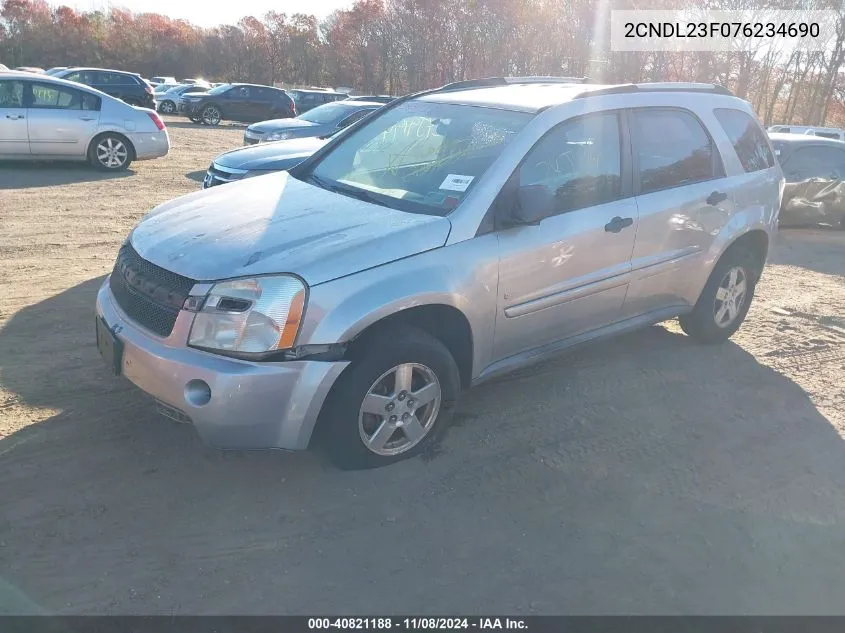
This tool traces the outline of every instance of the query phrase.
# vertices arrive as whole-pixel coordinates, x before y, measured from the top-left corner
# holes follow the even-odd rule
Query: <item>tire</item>
[[[732,247],[721,257],[710,276],[692,312],[679,317],[680,326],[685,333],[697,342],[709,344],[725,342],[738,330],[746,316],[751,304],[759,275],[757,263],[751,253],[740,248]],[[726,296],[731,298],[729,303],[721,298]],[[740,291],[743,283],[744,291]]]
[[[104,133],[94,138],[89,146],[88,155],[89,162],[94,166],[104,171],[121,171],[127,169],[134,159],[134,149],[129,141],[121,135],[114,133]]]
[[[170,100],[163,100],[159,105],[158,109],[160,113],[167,114],[171,114],[175,112],[176,107],[174,102]]]
[[[365,341],[357,347],[359,354],[353,354],[353,361],[341,376],[329,395],[320,418],[318,433],[320,443],[332,462],[341,469],[350,470],[381,467],[419,454],[432,444],[448,425],[460,392],[460,377],[458,367],[448,349],[437,339],[416,327],[394,326]],[[409,375],[411,387],[408,398],[397,381],[408,384]],[[365,408],[378,413],[365,412]]]
[[[219,125],[222,119],[222,114],[219,108],[216,105],[210,104],[203,107],[200,117],[203,124],[211,126],[215,126]]]

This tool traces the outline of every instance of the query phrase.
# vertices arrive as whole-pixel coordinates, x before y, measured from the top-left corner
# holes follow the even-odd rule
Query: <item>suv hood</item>
[[[214,163],[221,166],[235,169],[258,170],[271,170],[276,168],[280,165],[288,165],[292,159],[309,157],[318,149],[327,143],[329,139],[321,139],[317,137],[309,137],[302,139],[285,140],[258,144],[228,151],[215,158]]]
[[[275,273],[295,273],[314,285],[443,246],[450,232],[451,224],[447,218],[399,211],[334,193],[297,180],[284,171],[191,193],[157,207],[137,225],[130,235],[131,244],[143,258],[161,267],[198,281],[211,281],[242,276]]]

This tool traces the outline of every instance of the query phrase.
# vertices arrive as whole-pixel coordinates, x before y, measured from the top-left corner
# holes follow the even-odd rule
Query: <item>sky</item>
[[[318,18],[324,18],[334,10],[351,6],[353,0],[243,0],[216,2],[203,0],[50,0],[53,5],[65,5],[81,11],[85,11],[106,9],[110,7],[127,9],[135,13],[147,12],[158,13],[179,19],[185,19],[199,26],[208,27],[224,24],[234,24],[247,15],[261,16],[270,10],[288,14],[299,13],[315,14]]]

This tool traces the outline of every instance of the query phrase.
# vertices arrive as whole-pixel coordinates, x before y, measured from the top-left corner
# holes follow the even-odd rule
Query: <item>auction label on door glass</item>
[[[438,189],[452,191],[465,192],[475,177],[462,175],[448,174]]]

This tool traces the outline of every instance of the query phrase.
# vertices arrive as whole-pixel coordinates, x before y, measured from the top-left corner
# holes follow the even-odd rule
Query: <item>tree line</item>
[[[464,79],[508,75],[548,75],[587,76],[604,82],[689,81],[721,83],[752,103],[762,121],[815,125],[845,125],[845,7],[842,0],[801,0],[802,10],[834,9],[838,12],[837,39],[834,51],[797,50],[788,55],[765,52],[611,52],[609,43],[607,3],[601,0],[360,0],[322,20],[303,13],[288,14],[272,11],[260,17],[245,17],[237,24],[205,28],[157,14],[121,10],[79,12],[65,6],[52,7],[43,0],[3,0],[0,11],[0,62],[10,66],[95,66],[135,71],[145,76],[166,75],[293,86],[312,85],[346,86],[362,93],[402,94]],[[704,0],[707,9],[794,8],[794,1],[779,8],[776,0]],[[683,8],[681,0],[624,0],[612,8]]]

